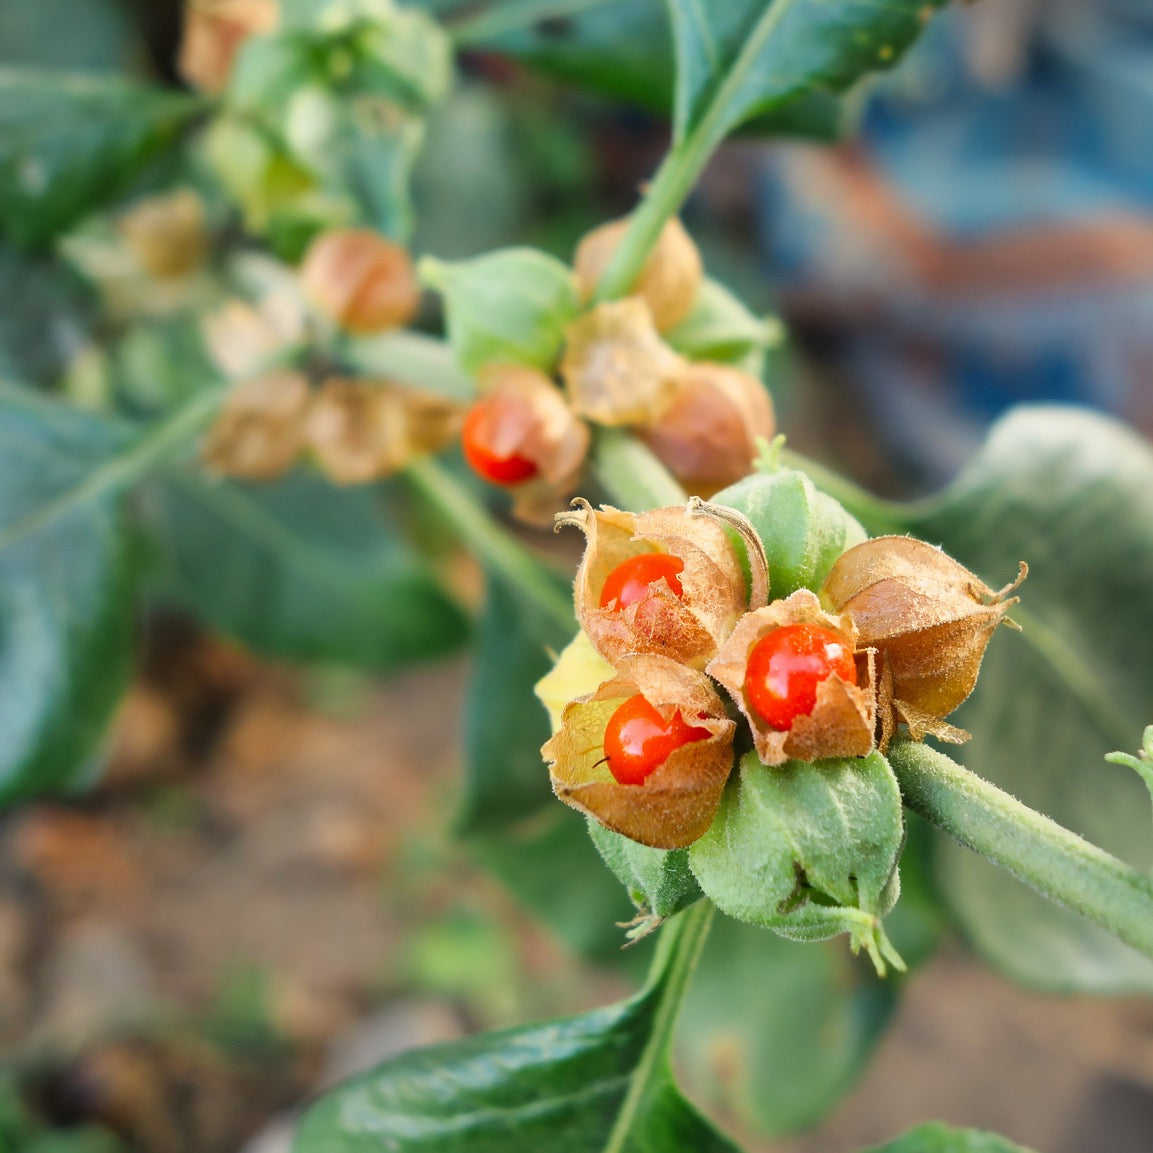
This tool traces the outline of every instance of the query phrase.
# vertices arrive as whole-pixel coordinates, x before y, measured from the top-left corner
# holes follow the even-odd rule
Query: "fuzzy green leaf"
[[[668,917],[691,905],[702,896],[700,887],[689,866],[687,849],[661,850],[642,845],[607,829],[595,820],[588,820],[589,833],[601,857],[625,887],[642,920],[640,926],[642,934],[646,927],[643,919],[650,918],[654,921]]]
[[[126,522],[124,504],[114,492],[93,490],[92,479],[116,467],[119,452],[130,440],[124,430],[96,418],[6,386],[0,392],[0,734],[0,801],[71,789],[83,780],[114,708],[127,684],[133,657],[138,552]]]
[[[160,595],[192,610],[201,620],[261,653],[295,659],[333,662],[381,671],[444,654],[459,646],[467,631],[464,617],[402,534],[380,488],[336,489],[310,473],[299,472],[272,484],[252,484],[210,479],[190,470],[177,472],[148,489],[144,503],[145,519],[158,560],[157,578]]]
[[[895,1140],[868,1150],[863,1153],[1030,1153],[1030,1151],[996,1134],[972,1129],[957,1129],[941,1123],[934,1122],[916,1127]]]
[[[0,234],[23,246],[40,246],[81,218],[114,198],[159,153],[174,142],[203,106],[196,98],[103,75],[0,68]]]

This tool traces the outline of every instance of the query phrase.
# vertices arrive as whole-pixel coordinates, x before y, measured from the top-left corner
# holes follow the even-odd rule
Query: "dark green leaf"
[[[1020,410],[1001,421],[973,465],[939,499],[911,509],[905,523],[911,532],[935,542],[995,586],[1013,577],[1019,559],[1027,560],[1031,572],[1011,613],[1024,627],[1020,636],[1002,630],[989,645],[976,692],[955,719],[974,734],[955,756],[1020,799],[1139,868],[1153,865],[1147,798],[1139,777],[1103,762],[1109,751],[1136,747],[1153,710],[1153,462],[1149,445],[1118,424],[1082,410],[1041,408]],[[1153,963],[1096,928],[1047,902],[967,850],[944,840],[939,847],[938,875],[944,894],[968,936],[988,958],[1015,977],[1047,988],[1110,992],[1153,990]]]
[[[70,788],[83,781],[114,708],[126,686],[133,658],[137,551],[127,527],[121,500],[91,491],[90,485],[100,471],[111,469],[127,439],[122,431],[93,417],[5,387],[0,392],[0,733],[0,799],[7,800]]]
[[[87,0],[78,6],[74,0],[39,0],[35,3],[13,3],[0,5],[0,59],[4,64],[28,67],[77,69],[119,72],[144,67],[144,47],[125,7],[116,0]]]
[[[188,608],[210,625],[262,653],[296,659],[337,662],[375,670],[389,670],[451,651],[461,643],[465,632],[464,616],[405,539],[379,488],[337,489],[303,470],[270,485],[211,480],[191,471],[175,473],[149,490],[143,507],[159,561],[158,581],[161,595]]]
[[[1030,1153],[1030,1151],[996,1134],[972,1129],[956,1129],[941,1123],[935,1122],[919,1126],[892,1141],[863,1153]]]
[[[880,917],[892,907],[898,892],[895,869],[903,838],[901,799],[897,783],[885,758],[877,751],[865,757],[806,762],[792,761],[778,767],[765,767],[752,751],[742,759],[739,770],[727,787],[719,813],[709,830],[689,848],[689,861],[705,894],[730,916],[770,929],[790,939],[814,941],[849,932],[853,949],[865,948],[882,975],[885,959],[903,968],[881,926]]]
[[[489,574],[488,599],[476,650],[472,684],[465,720],[466,777],[458,827],[465,834],[496,831],[553,803],[548,772],[539,750],[549,736],[548,715],[533,696],[534,684],[554,666],[549,650],[558,651],[569,639],[561,628],[497,575]],[[559,596],[567,594],[567,581],[556,579]]]
[[[622,1004],[567,1019],[490,1034],[406,1054],[336,1088],[306,1112],[294,1146],[296,1153],[377,1153],[386,1147],[396,1153],[569,1153],[663,1153],[680,1149],[703,1153],[737,1153],[735,1146],[717,1133],[678,1092],[669,1071],[667,1049],[672,1022],[691,967],[691,949],[675,948],[676,937],[661,941],[655,977],[641,993]],[[680,927],[673,921],[663,932]]]
[[[23,245],[41,245],[82,217],[115,197],[144,166],[173,142],[202,107],[199,101],[186,95],[126,82],[116,77],[0,68],[0,233]]]
[[[701,128],[707,141],[714,145],[744,121],[779,109],[814,92],[840,93],[868,72],[891,66],[918,35],[927,17],[944,0],[778,0],[735,0],[731,3],[706,5],[693,0],[669,0],[676,46],[677,76],[675,128],[678,141]]]

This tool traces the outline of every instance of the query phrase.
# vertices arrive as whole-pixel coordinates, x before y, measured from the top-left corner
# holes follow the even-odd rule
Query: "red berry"
[[[674,595],[683,598],[683,588],[677,575],[684,569],[684,560],[670,554],[662,553],[647,553],[635,556],[621,563],[608,576],[601,591],[599,604],[601,608],[608,608],[615,599],[618,610],[625,608],[648,595],[650,586],[663,577]]]
[[[604,751],[609,770],[620,784],[641,784],[676,750],[691,742],[706,739],[712,735],[707,729],[689,725],[677,709],[667,721],[641,693],[624,700],[609,719],[604,736]]]
[[[495,415],[491,405],[483,398],[471,407],[465,418],[462,430],[462,448],[466,461],[477,474],[491,483],[506,485],[518,484],[534,477],[539,471],[538,465],[532,460],[515,452],[507,455],[499,455],[490,448],[493,436]]]
[[[818,685],[832,674],[851,684],[857,684],[856,668],[852,653],[840,635],[824,627],[808,624],[796,624],[779,628],[765,635],[752,647],[747,664],[745,690],[748,702],[754,712],[771,728],[782,731],[790,730],[798,717],[810,715],[815,707]]]

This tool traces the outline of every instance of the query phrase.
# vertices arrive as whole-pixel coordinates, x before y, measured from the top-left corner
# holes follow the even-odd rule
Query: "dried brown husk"
[[[849,616],[834,616],[823,610],[815,593],[802,588],[788,597],[745,615],[705,671],[726,688],[751,727],[758,756],[765,765],[780,765],[791,759],[811,761],[829,758],[867,755],[875,746],[877,687],[876,653],[861,647]],[[854,686],[833,673],[818,685],[815,706],[810,715],[797,717],[791,729],[782,731],[769,727],[750,706],[744,692],[749,653],[761,638],[781,627],[798,624],[812,624],[831,630],[842,638],[847,650],[855,653],[858,683]]]
[[[702,668],[750,605],[739,555],[719,521],[676,506],[635,514],[606,506],[594,511],[586,501],[576,501],[574,510],[557,518],[558,525],[574,525],[586,534],[586,548],[575,578],[574,595],[578,619],[597,651],[616,666],[630,653],[657,653],[694,668]],[[600,598],[606,579],[617,566],[635,556],[657,551],[678,556],[685,564],[678,577],[684,597],[676,596],[663,578],[651,585],[649,594],[624,609],[600,608]]]
[[[563,711],[561,728],[542,748],[556,795],[568,805],[599,820],[606,827],[640,843],[661,849],[683,848],[701,836],[713,822],[733,763],[734,722],[725,716],[722,701],[703,675],[663,656],[635,655],[621,661],[617,675],[591,693],[573,700]],[[710,737],[679,747],[642,784],[619,784],[603,761],[605,728],[616,707],[639,692],[667,719],[678,709],[685,721],[709,731]]]
[[[483,402],[478,432],[486,446],[499,457],[521,456],[536,464],[537,476],[508,487],[513,503],[512,513],[523,522],[549,526],[579,480],[590,443],[588,424],[574,415],[561,392],[545,374],[524,365],[498,364],[484,367],[477,378]]]
[[[409,253],[403,248],[370,229],[336,229],[323,234],[313,242],[306,253],[300,268],[301,287],[306,297],[320,314],[350,333],[365,335],[403,326],[417,314],[420,300],[420,289]]]
[[[747,476],[758,453],[757,438],[771,439],[776,429],[772,400],[759,379],[730,366],[708,362],[689,364],[676,380],[670,399],[656,423],[638,429],[638,435],[675,476],[699,493],[711,494]]]
[[[139,266],[150,276],[159,280],[178,280],[193,272],[203,261],[207,244],[206,222],[203,201],[193,190],[185,188],[139,202],[121,216],[116,224]]]
[[[335,483],[345,485],[365,483],[395,473],[416,458],[444,449],[458,434],[462,418],[462,408],[446,399],[392,382],[358,379],[328,378],[313,399],[306,420],[305,439],[322,471]]]
[[[703,277],[702,260],[697,247],[679,220],[674,218],[666,222],[640,273],[630,289],[630,293],[643,299],[648,306],[657,329],[662,332],[672,329],[684,319],[693,308]],[[574,259],[574,267],[583,297],[590,300],[600,278],[620,244],[631,221],[624,219],[602,225],[586,235],[579,244]]]
[[[234,387],[203,443],[201,453],[206,468],[219,474],[246,479],[267,480],[279,477],[291,468],[299,457],[304,441],[304,424],[311,398],[307,381],[301,374],[290,372],[272,372],[248,380]]]
[[[654,423],[668,405],[686,361],[661,340],[647,304],[638,297],[598,305],[568,327],[560,372],[574,411],[579,415],[608,426]]]
[[[218,94],[227,87],[237,54],[248,38],[273,31],[279,21],[279,6],[276,0],[189,0],[185,10],[184,28],[178,63],[179,74],[195,88],[213,95]]]
[[[968,734],[942,721],[969,696],[975,685],[986,646],[997,627],[1006,620],[1007,609],[1018,600],[1007,595],[1024,579],[1027,569],[1023,563],[1015,583],[996,592],[936,546],[903,535],[871,539],[846,551],[836,562],[822,587],[822,598],[830,608],[850,615],[864,645],[875,647],[892,682],[893,723],[904,721],[915,740],[930,734],[956,743],[968,739]]]

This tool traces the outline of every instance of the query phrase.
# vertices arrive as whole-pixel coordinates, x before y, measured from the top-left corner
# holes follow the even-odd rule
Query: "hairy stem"
[[[472,551],[487,568],[505,578],[563,629],[570,632],[576,625],[571,597],[561,582],[510,534],[495,522],[486,509],[433,458],[425,457],[410,463],[403,474],[416,490],[431,503],[452,528],[460,541]]]
[[[1153,879],[1035,811],[935,750],[914,742],[900,742],[887,753],[909,808],[1049,899],[1077,913],[1148,956],[1153,957]]]

